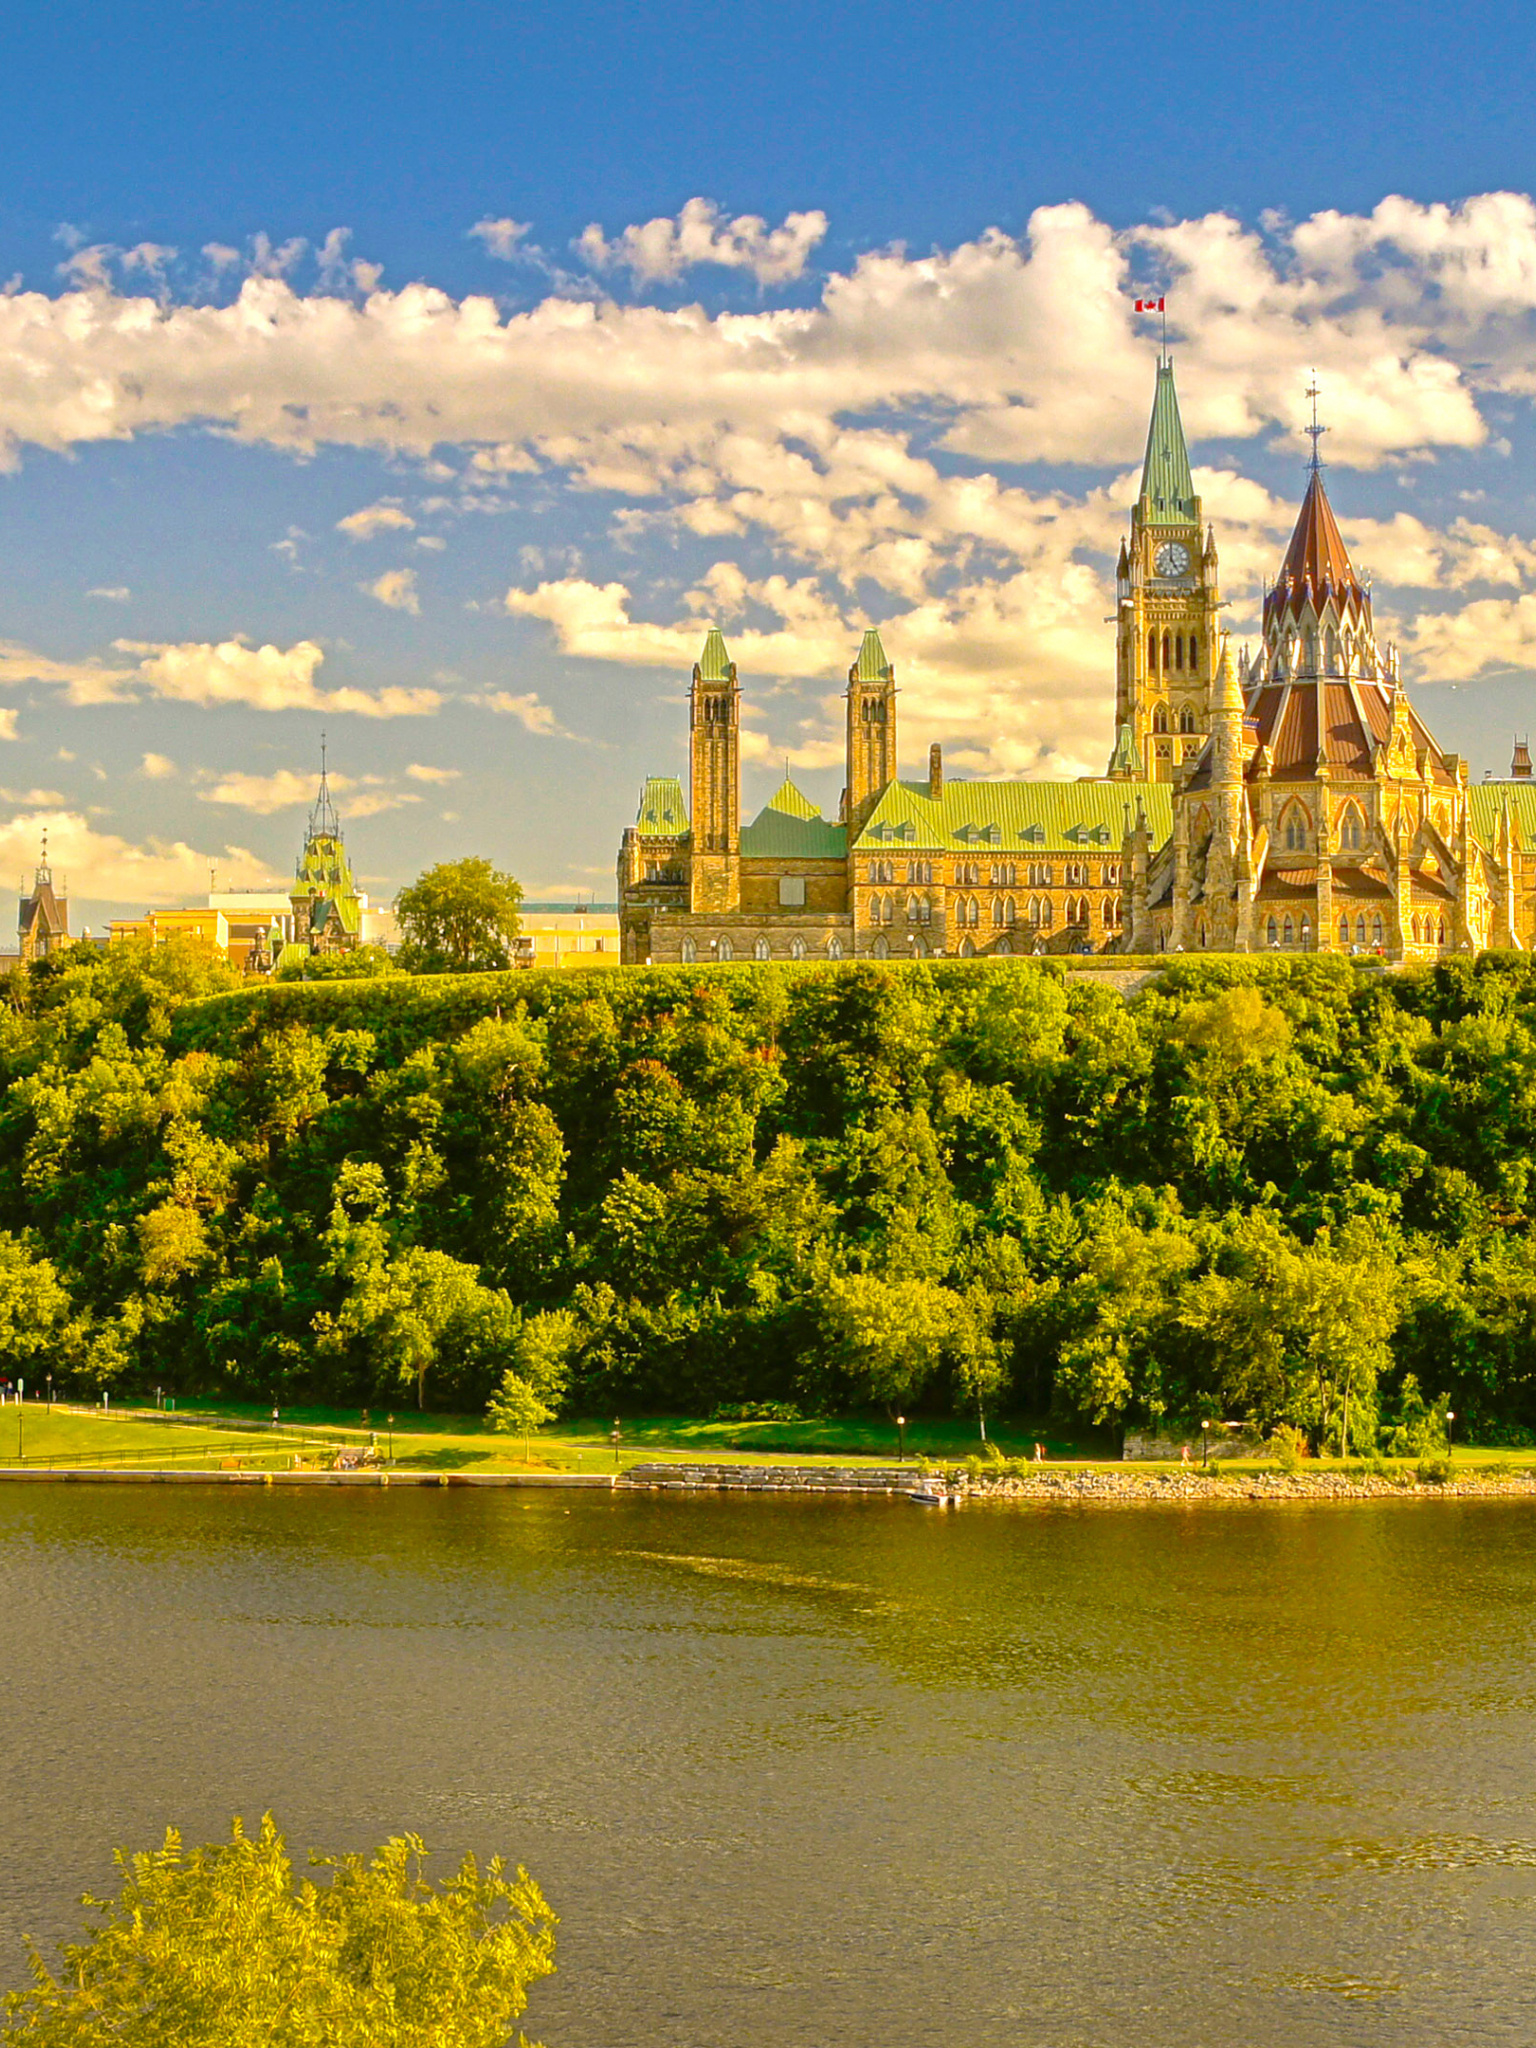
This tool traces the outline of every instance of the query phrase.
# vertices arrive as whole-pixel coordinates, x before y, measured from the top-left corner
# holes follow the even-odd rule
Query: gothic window
[[[1010,896],[1005,900],[1004,911],[1004,922],[1007,927],[1011,928],[1017,923],[1017,905],[1014,897]]]
[[[843,956],[843,947],[841,939],[834,934],[827,940],[827,957],[832,960],[840,960]]]
[[[1008,938],[1004,936],[996,945],[994,951],[997,956],[1010,957],[1012,953],[1012,948]]]
[[[1174,666],[1176,670],[1182,671],[1184,667],[1184,640],[1182,634],[1175,636],[1174,645]]]
[[[1283,943],[1285,947],[1291,947],[1294,942],[1294,927],[1292,917],[1288,914],[1284,917],[1283,930]]]
[[[1121,881],[1121,863],[1117,861],[1112,863],[1106,863],[1103,869],[1103,881],[1106,886],[1118,886]]]
[[[930,898],[924,898],[920,906],[920,921],[925,927],[931,923],[933,903]]]
[[[919,936],[913,935],[910,939],[911,956],[915,959],[926,957],[926,949],[922,940]]]
[[[1087,868],[1086,863],[1075,862],[1066,864],[1064,876],[1067,886],[1074,887],[1086,885],[1087,879]]]
[[[1171,636],[1165,629],[1162,639],[1162,667],[1165,673],[1171,669]]]
[[[1180,733],[1189,734],[1195,732],[1195,721],[1192,707],[1185,705],[1180,712],[1179,725]]]
[[[1443,915],[1438,922],[1438,944],[1444,946],[1446,942],[1446,929]]]
[[[991,886],[1009,888],[1015,886],[1016,870],[1012,864],[1001,863],[993,865],[990,871]]]
[[[1282,817],[1283,840],[1286,851],[1304,851],[1307,845],[1308,821],[1305,811],[1298,805],[1290,805]]]
[[[881,917],[883,923],[889,923],[893,921],[895,905],[895,900],[893,896],[887,895],[883,900]]]
[[[1148,665],[1149,671],[1155,673],[1157,668],[1157,637],[1155,631],[1150,631],[1148,637]]]
[[[1028,904],[1027,911],[1028,922],[1033,927],[1038,927],[1041,922],[1041,904],[1039,898],[1031,897]]]
[[[731,940],[727,937],[722,937],[718,942],[716,956],[719,961],[726,962],[732,961],[734,957],[734,952]]]
[[[1366,942],[1366,921],[1363,911],[1357,915],[1355,934],[1356,943],[1363,946]]]
[[[1189,665],[1192,670],[1197,670],[1199,665],[1199,636],[1195,634],[1190,636],[1189,649]]]
[[[1359,851],[1362,845],[1362,820],[1359,812],[1352,803],[1345,808],[1340,821],[1339,841],[1341,850]]]
[[[933,879],[932,863],[927,861],[908,862],[906,877],[908,884],[931,884]]]
[[[1266,935],[1269,946],[1273,948],[1278,945],[1278,926],[1275,917],[1269,916]]]
[[[770,958],[771,950],[768,940],[764,937],[760,937],[754,944],[754,957],[759,961],[766,961]]]
[[[683,939],[681,949],[681,957],[684,964],[692,964],[696,961],[697,953],[696,942],[689,936]]]
[[[1383,944],[1383,924],[1381,916],[1377,914],[1373,919],[1372,930],[1372,942],[1378,947]]]
[[[1001,930],[1004,914],[1002,897],[993,897],[991,911],[993,927]]]
[[[790,950],[791,958],[795,960],[803,960],[806,956],[806,948],[805,941],[802,937],[796,936],[791,939]]]
[[[966,922],[973,927],[978,926],[980,919],[980,907],[979,902],[974,896],[968,899],[966,915]]]
[[[1153,734],[1166,734],[1169,729],[1168,714],[1165,705],[1159,704],[1155,709],[1153,719]]]
[[[1309,919],[1304,913],[1300,922],[1299,938],[1301,947],[1305,950],[1310,948],[1311,938],[1311,928]]]
[[[1339,640],[1335,629],[1329,628],[1326,639],[1326,647],[1327,669],[1329,674],[1337,674],[1339,667]]]
[[[883,933],[876,937],[872,950],[875,957],[882,960],[887,958],[889,954],[889,945]]]
[[[1103,920],[1106,930],[1120,928],[1123,918],[1123,906],[1119,898],[1106,898],[1103,908]]]
[[[909,895],[906,904],[906,919],[909,924],[917,921],[919,910],[918,900],[915,895]]]

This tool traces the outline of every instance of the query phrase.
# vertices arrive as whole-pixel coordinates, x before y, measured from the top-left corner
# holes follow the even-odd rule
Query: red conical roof
[[[1281,569],[1275,594],[1283,601],[1309,594],[1318,602],[1326,585],[1339,595],[1350,590],[1363,599],[1366,594],[1356,577],[1324,487],[1320,470],[1314,468]]]

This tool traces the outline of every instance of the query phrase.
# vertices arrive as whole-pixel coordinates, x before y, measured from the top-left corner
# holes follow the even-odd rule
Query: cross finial
[[[1310,468],[1314,475],[1320,471],[1319,442],[1328,427],[1318,424],[1317,403],[1320,393],[1315,370],[1311,372],[1312,380],[1306,395],[1311,401],[1312,416],[1310,425],[1303,429],[1311,436],[1313,449]]]

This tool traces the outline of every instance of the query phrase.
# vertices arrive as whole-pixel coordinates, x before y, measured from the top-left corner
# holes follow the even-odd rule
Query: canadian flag
[[[1151,311],[1160,312],[1165,311],[1165,297],[1159,297],[1155,299],[1136,299],[1135,304],[1135,312]]]

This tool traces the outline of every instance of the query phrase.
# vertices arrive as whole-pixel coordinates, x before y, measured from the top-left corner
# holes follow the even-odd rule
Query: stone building
[[[70,943],[67,894],[61,884],[56,891],[48,858],[45,832],[31,892],[19,891],[18,922],[18,953],[20,966],[43,959]]]
[[[352,950],[362,943],[365,902],[356,887],[337,812],[329,790],[323,751],[322,770],[315,804],[310,813],[304,843],[296,864],[295,879],[289,895],[294,945],[313,956]]]
[[[899,777],[896,674],[877,630],[867,631],[846,677],[845,793],[833,822],[788,779],[751,822],[740,822],[740,684],[722,634],[710,629],[690,684],[688,791],[676,777],[649,778],[618,857],[620,952],[625,963],[1083,952],[1333,950],[1415,960],[1484,947],[1536,945],[1536,780],[1523,742],[1506,780],[1471,783],[1466,761],[1440,748],[1403,690],[1395,649],[1376,644],[1370,586],[1352,567],[1315,456],[1294,532],[1264,604],[1261,646],[1239,654],[1221,633],[1217,540],[1195,492],[1170,359],[1160,358],[1140,488],[1117,564],[1115,739],[1105,777],[1065,782],[947,780],[935,745],[925,781]]]

